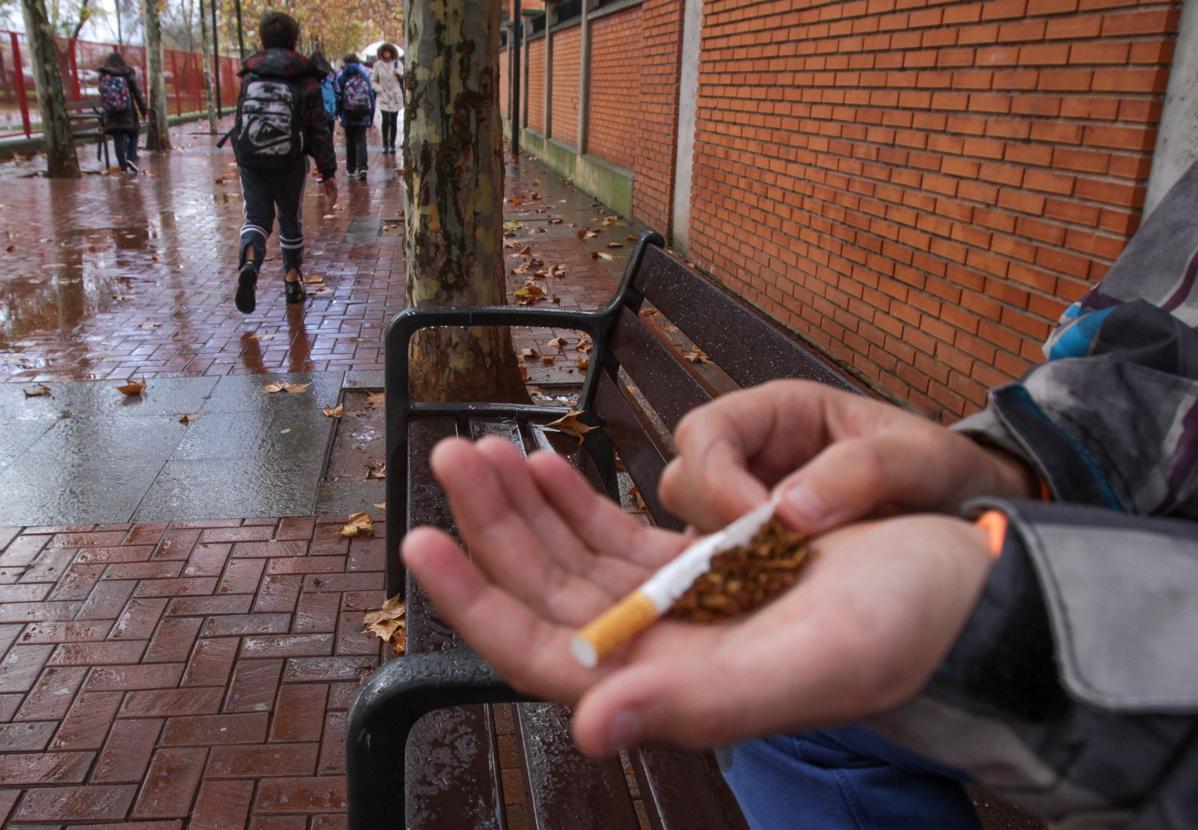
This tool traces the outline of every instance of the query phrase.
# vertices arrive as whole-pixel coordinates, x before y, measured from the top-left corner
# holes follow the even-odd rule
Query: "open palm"
[[[854,526],[820,537],[817,555],[798,586],[758,612],[732,621],[707,626],[663,620],[596,669],[584,669],[569,654],[572,632],[632,590],[691,541],[684,535],[647,527],[592,490],[584,478],[560,457],[537,453],[527,459],[499,438],[472,443],[456,439],[443,442],[433,453],[432,468],[447,492],[470,557],[448,535],[430,528],[414,529],[403,542],[404,559],[448,622],[519,691],[577,705],[574,737],[584,750],[597,756],[642,739],[665,739],[690,746],[707,746],[778,731],[847,721],[891,707],[915,692],[947,650],[973,606],[987,569],[985,556],[963,555],[983,545],[977,533],[963,521],[923,515]]]

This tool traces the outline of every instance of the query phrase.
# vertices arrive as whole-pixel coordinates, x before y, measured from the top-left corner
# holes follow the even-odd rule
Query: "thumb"
[[[727,697],[713,682],[709,666],[704,672],[697,660],[681,664],[673,660],[641,663],[616,671],[587,691],[575,708],[573,727],[574,740],[584,753],[593,757],[604,757],[647,741],[665,741],[695,748],[715,746],[727,738],[729,725],[743,721],[744,716],[723,711]]]
[[[915,507],[921,500],[927,479],[936,477],[937,471],[929,469],[918,451],[913,451],[909,437],[875,435],[838,442],[827,447],[802,468],[779,483],[775,489],[778,499],[777,513],[789,525],[805,533],[816,534],[868,515],[893,500]]]

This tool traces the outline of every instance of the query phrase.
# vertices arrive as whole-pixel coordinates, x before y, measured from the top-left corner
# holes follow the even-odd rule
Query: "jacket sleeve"
[[[1140,229],[1104,280],[1068,311],[1046,346],[1048,361],[1030,370],[1020,381],[991,390],[987,409],[958,423],[954,428],[1019,454],[1041,474],[1058,501],[1097,505],[1137,515],[1177,515],[1198,518],[1198,327],[1198,163],[1183,176]]]
[[[1005,544],[972,617],[934,678],[914,701],[867,724],[875,731],[939,762],[970,772],[981,784],[1051,820],[1093,827],[1121,826],[1174,829],[1198,827],[1198,605],[1198,521],[1142,517],[1077,505],[995,502],[974,507],[999,507],[1011,521]]]
[[[146,116],[148,109],[146,101],[135,76],[130,75],[128,84],[135,102],[136,107],[142,116]]]
[[[381,91],[379,67],[381,64],[377,63],[371,68],[370,75],[370,81],[372,90],[377,93],[377,92]]]
[[[313,158],[322,179],[332,178],[336,173],[336,160],[332,134],[324,109],[323,96],[319,83],[312,79],[304,85],[305,101],[305,133],[304,142],[306,152]]]

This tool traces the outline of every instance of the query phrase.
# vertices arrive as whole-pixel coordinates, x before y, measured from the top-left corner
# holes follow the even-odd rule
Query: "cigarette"
[[[672,606],[691,586],[698,577],[709,569],[712,558],[718,553],[747,543],[774,513],[775,503],[771,500],[741,517],[721,531],[703,538],[683,551],[635,590],[576,632],[571,643],[571,653],[583,667],[592,668],[623,644],[630,641],[668,611]]]

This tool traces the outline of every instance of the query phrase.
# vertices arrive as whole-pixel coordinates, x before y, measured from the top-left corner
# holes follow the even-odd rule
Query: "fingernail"
[[[796,512],[806,522],[818,522],[825,516],[827,509],[822,500],[804,484],[797,484],[789,489],[784,495],[784,499],[788,506]]]
[[[640,717],[635,711],[623,711],[618,713],[613,717],[606,730],[606,741],[607,749],[613,753],[626,749],[638,743],[640,732]]]

